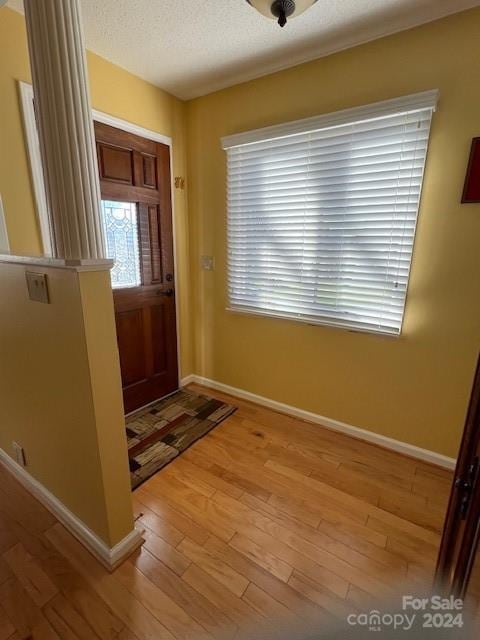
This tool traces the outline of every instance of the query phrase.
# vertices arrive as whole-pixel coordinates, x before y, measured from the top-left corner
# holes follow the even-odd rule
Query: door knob
[[[169,297],[173,296],[174,292],[174,290],[175,289],[171,288],[164,291],[160,289],[155,293],[160,296],[164,296]]]

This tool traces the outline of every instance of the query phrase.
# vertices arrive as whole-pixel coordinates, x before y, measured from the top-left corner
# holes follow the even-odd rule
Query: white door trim
[[[9,253],[10,249],[8,235],[5,218],[4,211],[1,194],[0,195],[0,253]]]
[[[32,85],[25,82],[19,81],[19,86],[23,115],[24,126],[30,164],[31,174],[38,218],[43,246],[43,253],[47,256],[53,256],[53,251],[45,188],[43,171],[40,152],[38,132],[35,115],[33,97],[33,89]]]
[[[167,145],[171,148],[172,146],[172,138],[158,133],[130,122],[94,109],[92,109],[92,116],[94,120],[110,126],[115,127],[144,138]],[[33,97],[33,87],[30,86],[32,90],[32,99]]]
[[[42,164],[34,107],[34,100],[33,87],[30,83],[19,81],[19,88],[22,106],[25,131],[33,184],[44,254],[52,257],[53,251]],[[106,113],[92,109],[92,116],[94,120],[156,142],[167,145],[170,149],[171,198],[174,271],[177,350],[178,383],[180,387],[181,373],[180,346],[179,305],[179,287],[177,265],[175,200],[174,195],[173,154],[173,143],[172,138]]]

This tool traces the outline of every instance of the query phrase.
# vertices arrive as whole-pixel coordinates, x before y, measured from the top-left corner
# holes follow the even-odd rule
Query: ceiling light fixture
[[[281,27],[284,27],[288,18],[292,18],[298,16],[315,3],[318,0],[247,0],[247,2],[263,15],[273,19],[277,19],[278,23]]]

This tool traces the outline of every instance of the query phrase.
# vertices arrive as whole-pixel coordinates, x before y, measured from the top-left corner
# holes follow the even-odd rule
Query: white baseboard
[[[134,529],[124,538],[114,546],[110,547],[101,539],[74,514],[56,497],[5,452],[0,448],[0,462],[22,485],[28,491],[46,507],[65,527],[75,537],[110,571],[114,569],[131,553],[142,544],[143,541],[140,530]]]
[[[385,448],[434,465],[450,470],[455,469],[456,459],[400,441],[357,427],[286,404],[240,389],[203,377],[195,375],[189,375],[181,381],[182,386],[193,383],[208,387],[269,408],[276,411],[313,423],[318,424],[324,427]]]
[[[195,382],[198,378],[198,376],[193,375],[195,374],[191,374],[186,376],[180,380],[180,386],[181,388]]]

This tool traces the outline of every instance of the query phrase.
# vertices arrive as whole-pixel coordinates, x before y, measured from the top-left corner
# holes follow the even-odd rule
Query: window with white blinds
[[[230,309],[381,333],[400,334],[402,324],[431,119],[437,98],[436,90],[381,103],[224,138],[222,143],[227,152],[228,173],[228,296]]]

